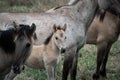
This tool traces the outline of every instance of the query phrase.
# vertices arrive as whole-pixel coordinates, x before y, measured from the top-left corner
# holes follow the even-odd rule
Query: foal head
[[[17,36],[16,36],[14,41],[16,45],[15,50],[15,58],[14,62],[12,66],[12,68],[15,74],[16,73],[20,73],[21,71],[24,67],[25,66],[23,66],[26,60],[29,56],[30,55],[33,43],[33,38],[35,37],[33,37],[35,34],[36,27],[35,24],[30,25],[32,26],[21,24],[18,26],[16,24],[17,30]]]
[[[52,38],[55,44],[59,49],[61,53],[64,53],[66,50],[66,43],[65,45],[66,41],[66,37],[67,39],[66,34],[65,32],[67,27],[66,24],[63,26],[63,28],[59,26],[54,25],[53,28],[54,32],[53,33],[53,37]]]

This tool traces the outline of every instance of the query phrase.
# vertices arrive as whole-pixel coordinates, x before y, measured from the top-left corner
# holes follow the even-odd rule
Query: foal
[[[62,53],[66,52],[65,51],[66,33],[65,35],[66,27],[66,23],[62,29],[59,25],[58,27],[54,25],[53,28],[54,32],[48,37],[44,43],[45,44],[43,44],[39,46],[33,46],[33,49],[31,54],[27,60],[26,63],[27,66],[34,68],[41,69],[45,67],[47,71],[48,76],[48,80],[55,80],[55,69],[60,60],[61,54]]]

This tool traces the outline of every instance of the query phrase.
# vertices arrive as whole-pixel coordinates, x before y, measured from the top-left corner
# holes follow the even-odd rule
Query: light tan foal
[[[48,76],[48,80],[55,80],[55,68],[56,66],[59,62],[60,61],[61,53],[64,53],[65,52],[66,44],[65,46],[66,38],[66,32],[65,34],[66,28],[66,23],[63,27],[62,29],[60,26],[58,26],[54,25],[53,28],[54,32],[48,37],[44,43],[45,44],[43,44],[39,46],[33,46],[33,48],[32,52],[30,56],[26,62],[26,65],[32,68],[41,69],[46,68],[46,69]]]

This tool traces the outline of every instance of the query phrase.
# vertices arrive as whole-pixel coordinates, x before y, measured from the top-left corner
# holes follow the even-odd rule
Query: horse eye
[[[58,40],[58,37],[55,37],[56,40]]]

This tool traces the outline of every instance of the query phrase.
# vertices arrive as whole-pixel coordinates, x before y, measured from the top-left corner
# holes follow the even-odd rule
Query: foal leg
[[[45,65],[48,77],[48,80],[55,80],[55,70],[53,66],[47,65],[46,67]]]
[[[18,75],[14,73],[12,69],[10,73],[6,75],[4,80],[12,80]]]
[[[108,44],[104,55],[104,59],[101,67],[100,74],[101,76],[106,77],[106,66],[108,58],[108,55],[110,51],[112,44]]]
[[[76,52],[76,55],[75,53],[74,58],[72,63],[72,67],[70,71],[70,74],[71,80],[76,80],[77,68],[78,56],[79,48]]]
[[[104,53],[106,49],[106,43],[102,43],[98,45],[96,46],[98,46],[97,51],[97,64],[96,71],[93,75],[93,80],[98,80],[100,75],[100,70],[102,63],[102,62],[104,58]]]

